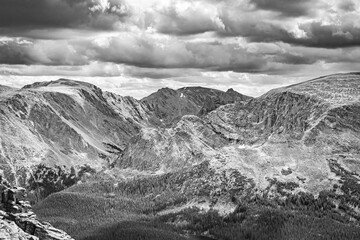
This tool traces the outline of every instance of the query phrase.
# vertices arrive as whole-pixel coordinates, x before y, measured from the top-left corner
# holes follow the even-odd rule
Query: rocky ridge
[[[29,175],[28,169],[39,164],[54,165],[77,168],[87,164],[98,170],[107,166],[109,157],[113,154],[123,150],[127,145],[129,140],[140,131],[141,127],[149,124],[151,113],[146,107],[138,101],[130,97],[123,97],[104,92],[92,84],[62,79],[56,81],[37,83],[18,89],[4,88],[0,95],[0,130],[1,134],[0,159],[2,173],[7,179],[16,185],[25,185]]]
[[[6,182],[1,180],[0,185],[1,200],[0,209],[0,239],[19,240],[17,239],[26,240],[74,240],[68,234],[61,230],[55,228],[50,224],[39,221],[36,216],[31,210],[29,202],[25,201],[25,189],[22,188],[12,187]]]
[[[226,92],[199,87],[183,88],[177,90],[163,89],[139,101],[129,97],[124,97],[105,92],[91,84],[62,79],[56,81],[37,83],[18,89],[5,88],[0,95],[1,144],[0,157],[6,178],[20,185],[25,185],[29,176],[26,170],[37,164],[74,166],[80,169],[83,164],[100,171],[113,167],[148,174],[158,174],[181,170],[209,160],[211,168],[221,171],[231,168],[238,169],[264,190],[269,184],[269,180],[275,177],[282,181],[299,183],[297,191],[304,190],[314,192],[330,187],[338,180],[328,167],[327,158],[346,154],[349,160],[338,160],[346,164],[359,155],[359,74],[351,73],[323,77],[295,85],[273,90],[258,98],[253,99],[242,95],[230,89]],[[281,174],[291,170],[291,174]],[[325,179],[319,182],[318,178]]]
[[[159,103],[159,112],[148,103],[133,102],[149,110],[150,114],[138,114],[130,108],[121,106],[121,97],[108,95],[115,111],[119,113],[126,111],[139,123],[139,132],[130,138],[127,145],[116,153],[117,157],[108,169],[99,172],[85,183],[78,184],[50,196],[35,206],[38,215],[58,226],[63,226],[69,233],[81,235],[86,232],[86,226],[93,225],[72,212],[98,213],[100,225],[106,221],[107,225],[128,220],[139,221],[145,218],[154,218],[167,219],[166,224],[175,225],[186,232],[197,224],[198,218],[186,217],[189,212],[216,214],[221,214],[217,227],[227,221],[236,221],[240,224],[246,223],[243,214],[247,207],[253,208],[254,212],[249,213],[250,220],[256,220],[258,208],[285,210],[295,214],[314,215],[322,221],[324,214],[337,222],[352,224],[355,229],[360,217],[359,212],[360,166],[359,162],[360,150],[360,113],[359,104],[360,75],[355,73],[327,76],[291,86],[273,90],[256,99],[237,100],[224,105],[215,105],[215,109],[204,107],[201,94],[196,95],[196,100],[181,102],[177,98],[185,98],[179,90],[165,89],[151,96],[152,102]],[[59,222],[49,213],[49,209],[59,214],[64,220]],[[69,224],[73,222],[81,222],[80,232]],[[199,234],[208,236],[207,227],[200,228]],[[173,109],[177,109],[174,115],[168,114]],[[78,203],[88,203],[85,208]],[[64,205],[57,205],[59,198]],[[213,110],[201,112],[204,108]],[[185,112],[183,105],[188,107]],[[197,220],[192,223],[189,219]],[[197,88],[190,90],[196,92]]]
[[[12,183],[19,186],[26,186],[30,175],[29,169],[35,170],[41,164],[52,167],[61,167],[68,171],[73,167],[78,171],[86,165],[98,171],[107,169],[113,160],[126,149],[129,143],[135,141],[139,132],[152,130],[165,129],[167,124],[172,123],[176,124],[182,115],[186,114],[203,115],[221,105],[237,101],[244,101],[251,98],[240,94],[231,89],[226,92],[199,87],[183,88],[178,90],[164,89],[140,101],[130,97],[124,97],[108,92],[103,92],[100,88],[88,83],[64,79],[54,81],[42,82],[27,85],[20,89],[9,88],[4,86],[0,92],[0,129],[1,133],[0,160],[2,174]],[[171,113],[168,117],[164,117],[167,113]],[[185,165],[179,163],[179,167]]]
[[[185,115],[204,115],[222,105],[233,103],[239,101],[246,101],[252,98],[244,95],[243,95],[231,89],[225,92],[218,90],[200,87],[185,87],[176,90],[165,88],[161,89],[147,97],[144,98],[140,101],[155,113],[155,114],[165,126],[170,126],[171,124],[175,124]]]
[[[352,73],[328,76],[299,84],[274,90],[258,98],[221,106],[200,118],[195,116],[184,116],[174,125],[165,129],[143,128],[139,136],[133,139],[131,143],[120,156],[116,165],[121,168],[134,168],[142,171],[147,170],[155,172],[168,172],[198,164],[207,159],[210,163],[210,167],[218,172],[228,169],[237,169],[248,178],[253,179],[260,189],[266,189],[274,178],[282,182],[299,184],[292,192],[309,191],[315,194],[325,189],[331,189],[339,180],[331,170],[328,163],[329,158],[339,159],[346,167],[355,167],[346,164],[352,159],[357,159],[360,155],[359,145],[360,141],[360,102],[358,92],[360,88],[360,75]],[[346,156],[346,160],[341,160],[338,155]]]

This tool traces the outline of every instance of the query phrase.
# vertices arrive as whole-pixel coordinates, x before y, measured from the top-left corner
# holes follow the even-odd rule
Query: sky
[[[355,0],[0,0],[0,84],[16,87],[20,87],[33,82],[55,80],[59,78],[65,78],[90,82],[106,90],[140,99],[163,87],[178,88],[186,86],[202,86],[225,90],[232,88],[244,94],[256,97],[273,88],[292,84],[328,74],[359,71],[360,55],[360,2]]]

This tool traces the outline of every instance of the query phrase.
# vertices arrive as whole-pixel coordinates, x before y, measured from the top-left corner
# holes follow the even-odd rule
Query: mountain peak
[[[174,93],[177,91],[173,89],[168,87],[164,87],[166,88],[161,88],[155,93]]]
[[[275,93],[284,92],[291,92],[299,94],[313,97],[317,99],[335,106],[354,103],[360,101],[360,73],[353,72],[355,73],[346,73],[336,74],[324,76],[307,81],[276,89],[270,91],[263,96],[265,97]]]
[[[35,82],[35,83],[27,85],[26,85],[21,89],[36,89],[43,88],[60,87],[79,88],[88,88],[92,89],[97,88],[99,88],[94,85],[86,82],[61,78],[60,79],[52,81]]]
[[[199,86],[190,86],[188,87],[184,87],[177,89],[180,90],[189,90],[187,91],[194,90],[209,90],[218,91],[222,91],[220,90],[215,89]]]
[[[160,118],[165,124],[173,123],[179,120],[183,115],[203,115],[213,110],[222,105],[246,100],[250,98],[233,90],[225,92],[220,90],[196,86],[185,87],[175,90],[168,88],[163,88],[143,99],[140,101],[148,106],[148,108],[155,112],[156,116]]]
[[[230,88],[226,91],[229,92],[234,92],[234,89],[232,88]]]

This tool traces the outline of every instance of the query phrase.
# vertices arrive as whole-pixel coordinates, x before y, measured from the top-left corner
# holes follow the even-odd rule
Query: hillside
[[[123,97],[104,92],[92,84],[62,79],[56,81],[36,83],[19,89],[11,89],[0,93],[0,114],[1,138],[0,159],[4,176],[10,181],[24,186],[28,173],[28,169],[40,164],[64,166],[77,168],[86,164],[96,169],[100,170],[108,164],[106,159],[110,157],[112,153],[121,151],[125,148],[130,138],[137,134],[142,126],[149,124],[149,110],[138,101],[130,97]]]
[[[28,183],[32,191],[39,191],[39,181],[46,196],[52,194],[34,206],[34,210],[40,218],[69,233],[76,239],[108,239],[112,237],[148,239],[197,239],[205,236],[211,239],[289,239],[329,239],[355,239],[359,236],[360,178],[360,101],[358,92],[360,88],[360,73],[331,75],[273,90],[257,98],[249,98],[230,89],[226,92],[203,88],[162,89],[140,101],[104,92],[92,85],[63,79],[52,82],[38,83],[19,89],[6,89],[1,96],[2,121],[8,126],[2,137],[8,156],[6,164],[13,171],[15,165],[8,159],[25,159],[25,153],[7,149],[26,149],[26,155],[34,160],[20,162],[19,166],[38,166]],[[74,171],[68,172],[47,166],[58,162],[77,167]],[[57,153],[42,155],[40,150]],[[14,124],[12,132],[8,130],[10,124]],[[304,228],[312,231],[305,234]]]
[[[130,97],[123,97],[112,93],[106,92],[91,84],[82,82],[64,79],[60,79],[55,81],[39,82],[25,86],[21,89],[15,89],[3,86],[0,93],[0,103],[1,139],[2,143],[0,155],[0,159],[4,176],[10,181],[18,185],[26,186],[29,178],[29,168],[34,170],[42,164],[49,166],[64,166],[64,170],[69,171],[73,166],[78,171],[85,166],[89,166],[97,171],[108,167],[113,160],[115,155],[123,151],[142,129],[155,128],[164,124],[162,113],[153,108],[154,104],[158,106],[164,106],[163,111],[177,113],[170,116],[168,120],[172,122],[186,114],[204,114],[223,104],[249,98],[231,90],[225,92],[203,88],[194,88],[174,90],[168,90],[176,92],[176,96],[171,100],[166,100],[166,90],[162,90],[140,101]],[[174,107],[171,103],[178,103],[178,98],[184,99],[183,110],[173,111]],[[158,101],[162,101],[166,105],[161,105]],[[182,108],[182,104],[177,106]]]
[[[140,135],[132,141],[118,159],[117,166],[124,168],[130,167],[140,170],[167,171],[197,164],[208,159],[216,170],[231,168],[239,169],[248,177],[254,179],[260,187],[265,188],[269,184],[267,179],[275,177],[282,181],[299,183],[299,189],[314,192],[330,187],[338,181],[328,166],[327,158],[346,155],[342,162],[350,162],[359,156],[360,130],[360,111],[357,90],[359,86],[359,75],[355,74],[331,76],[280,89],[273,90],[259,98],[244,102],[240,101],[233,104],[222,106],[201,118],[193,116],[184,116],[172,127],[165,129],[143,128]],[[336,86],[336,93],[330,94],[332,85]],[[288,170],[293,173],[286,175],[281,173]],[[318,182],[319,177],[324,180]]]
[[[272,239],[279,240],[294,239],[298,240],[305,239],[346,239],[353,240],[358,239],[360,232],[359,226],[339,209],[335,209],[330,198],[330,193],[323,192],[316,198],[308,194],[290,195],[284,199],[271,199],[263,195],[256,194],[251,180],[245,178],[235,171],[220,175],[209,169],[207,164],[202,164],[193,168],[173,173],[125,181],[113,181],[96,179],[95,181],[77,185],[66,190],[52,195],[34,207],[34,210],[41,218],[68,232],[76,239],[142,239],[146,240],[177,239],[205,239],[209,240],[220,239],[236,240],[241,239]]]

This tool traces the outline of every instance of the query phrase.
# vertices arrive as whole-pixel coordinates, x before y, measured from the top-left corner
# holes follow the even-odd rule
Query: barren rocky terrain
[[[135,239],[135,231],[139,239],[192,239],[203,236],[219,239],[260,239],[264,236],[274,236],[270,239],[302,239],[299,234],[309,221],[314,223],[314,234],[320,238],[309,235],[307,239],[355,239],[359,235],[360,157],[360,73],[350,73],[325,76],[298,84],[272,90],[257,98],[247,97],[231,89],[226,92],[198,87],[160,90],[141,100],[105,92],[93,85],[64,79],[32,84],[20,89],[0,87],[1,146],[0,151],[1,169],[6,179],[13,184],[25,187],[39,217],[66,231],[76,239],[109,239],[108,231],[125,239]],[[273,217],[277,220],[274,233],[264,228]]]

